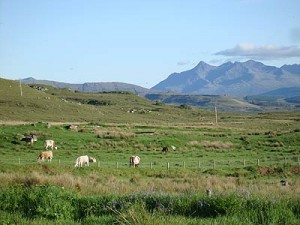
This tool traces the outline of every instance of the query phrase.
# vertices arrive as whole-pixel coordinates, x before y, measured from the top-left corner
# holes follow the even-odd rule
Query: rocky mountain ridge
[[[300,64],[289,65],[285,65],[279,68],[274,66],[268,66],[254,60],[250,60],[245,62],[228,62],[218,66],[212,66],[202,61],[195,67],[190,70],[172,74],[158,84],[151,88],[151,90],[167,92],[172,92],[181,94],[214,95],[225,95],[242,97],[252,95],[258,95],[267,92],[282,88],[300,87]]]

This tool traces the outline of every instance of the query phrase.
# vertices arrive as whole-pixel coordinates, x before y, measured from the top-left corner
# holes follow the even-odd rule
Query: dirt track
[[[1,121],[0,119],[0,125],[19,125],[34,124],[39,122],[35,122],[21,121]],[[83,124],[87,124],[87,122],[43,122],[51,125],[58,125],[71,124],[76,125]]]

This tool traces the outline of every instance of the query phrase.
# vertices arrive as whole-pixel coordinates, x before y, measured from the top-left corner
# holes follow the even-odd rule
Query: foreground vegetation
[[[5,218],[7,223],[18,223],[31,224],[32,219],[37,223],[55,220],[61,223],[108,224],[116,223],[125,224],[165,224],[171,222],[178,224],[201,224],[214,223],[253,224],[298,224],[300,217],[300,209],[299,211],[300,198],[291,198],[269,199],[253,197],[244,194],[236,195],[220,195],[211,197],[195,195],[174,195],[146,193],[144,194],[118,195],[96,196],[80,196],[76,193],[68,192],[61,188],[50,186],[37,186],[33,187],[16,187],[1,191],[0,198],[0,203],[1,215]],[[18,216],[11,217],[11,213]]]
[[[67,90],[59,90],[49,87],[43,92],[24,85],[23,96],[19,96],[19,85],[10,81],[1,81],[5,88],[0,90],[0,112],[1,118],[0,135],[0,217],[2,224],[163,224],[171,223],[178,224],[299,224],[300,220],[300,168],[299,164],[300,150],[300,112],[249,114],[218,113],[217,122],[213,112],[182,106],[170,106],[155,102],[151,102],[129,93],[105,93],[89,94],[77,93]],[[52,162],[37,162],[38,155],[44,149],[43,142],[48,139],[54,139],[59,149],[53,150],[54,156]],[[97,162],[85,168],[74,168],[75,159],[82,154],[96,157]],[[142,164],[137,168],[129,168],[129,159],[130,155],[140,155]],[[21,136],[35,134],[39,140],[32,145],[21,141]],[[161,151],[165,145],[170,149],[166,154]],[[211,197],[205,193],[208,189],[212,191]]]

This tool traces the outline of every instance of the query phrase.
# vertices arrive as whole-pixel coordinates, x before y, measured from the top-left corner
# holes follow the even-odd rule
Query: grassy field
[[[17,82],[1,80],[0,107],[1,120],[0,131],[0,218],[6,224],[165,224],[169,223],[180,224],[300,224],[300,161],[300,112],[248,114],[218,113],[218,125],[213,112],[181,106],[171,106],[149,101],[129,93],[105,93],[91,94],[75,93],[68,90],[59,90],[48,87],[46,91],[39,91],[24,85],[22,97]],[[37,157],[43,149],[43,142],[47,139],[54,139],[59,149],[53,150],[54,156],[52,162],[37,162]],[[97,162],[85,168],[74,168],[75,160],[79,155],[88,155],[96,158]],[[129,168],[129,158],[133,154],[141,157],[141,165],[137,168]],[[39,139],[31,145],[21,141],[21,136],[35,134]],[[169,152],[164,154],[161,150],[163,146],[169,146]],[[213,192],[211,198],[205,194],[208,188]],[[281,185],[281,180],[287,180],[289,185]],[[69,125],[77,125],[76,129],[69,129]],[[176,150],[172,150],[171,145],[176,146]]]

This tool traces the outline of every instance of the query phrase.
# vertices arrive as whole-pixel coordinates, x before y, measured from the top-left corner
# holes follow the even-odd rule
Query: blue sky
[[[208,0],[204,1],[196,0],[108,0],[0,0],[0,77],[11,79],[17,79],[29,77],[72,83],[97,82],[122,82],[134,84],[149,88],[167,78],[171,73],[184,71],[192,68],[200,62],[204,61],[212,65],[219,65],[228,61],[245,61],[249,59],[260,61],[268,65],[282,66],[284,64],[300,64],[300,0]]]

